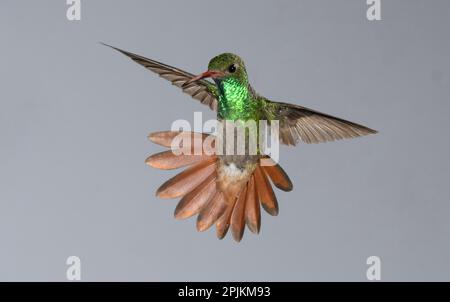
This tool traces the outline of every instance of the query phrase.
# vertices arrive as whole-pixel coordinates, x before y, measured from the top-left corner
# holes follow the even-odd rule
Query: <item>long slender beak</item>
[[[186,82],[182,85],[184,87],[192,83],[208,77],[212,78],[216,78],[224,75],[223,72],[219,71],[212,70],[208,70],[192,78]]]

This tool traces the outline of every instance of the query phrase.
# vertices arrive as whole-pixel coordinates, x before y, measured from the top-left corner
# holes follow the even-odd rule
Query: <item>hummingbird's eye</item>
[[[237,69],[235,64],[230,65],[228,68],[228,70],[230,73],[234,73],[236,70]]]

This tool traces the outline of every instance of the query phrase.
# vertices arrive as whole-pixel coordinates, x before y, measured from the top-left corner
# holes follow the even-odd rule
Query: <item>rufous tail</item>
[[[172,149],[149,156],[145,162],[152,167],[165,170],[187,167],[184,171],[176,175],[161,185],[155,193],[160,198],[181,198],[175,209],[174,215],[176,219],[184,219],[198,214],[197,219],[197,231],[205,231],[215,224],[217,237],[222,240],[230,228],[233,236],[238,242],[242,239],[246,225],[252,233],[259,233],[261,224],[260,203],[269,215],[276,216],[278,213],[278,203],[270,181],[278,188],[284,191],[292,191],[293,185],[285,171],[277,164],[269,166],[263,166],[258,162],[253,172],[234,198],[226,198],[227,192],[222,192],[217,184],[218,175],[217,170],[218,156],[211,152],[204,152],[200,155],[189,155],[183,154],[177,155]],[[170,148],[175,137],[185,136],[202,142],[207,138],[207,134],[188,132],[164,131],[149,134],[149,139],[153,142],[162,146]]]

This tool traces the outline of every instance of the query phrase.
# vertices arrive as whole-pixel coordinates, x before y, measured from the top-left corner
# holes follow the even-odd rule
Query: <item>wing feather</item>
[[[287,145],[295,145],[300,141],[307,143],[318,143],[332,141],[347,138],[352,138],[377,133],[377,131],[362,125],[297,105],[272,101],[263,99],[265,115],[279,121],[280,125],[280,141]]]
[[[195,99],[208,106],[213,110],[217,112],[217,108],[218,100],[217,102],[218,94],[217,89],[214,84],[206,80],[202,80],[191,83],[185,86],[183,86],[186,82],[195,77],[195,75],[180,69],[168,65],[127,51],[118,48],[107,44],[101,43],[104,45],[112,48],[127,56],[137,63],[141,65],[165,79],[169,81],[174,85],[182,89],[183,92],[186,93]]]

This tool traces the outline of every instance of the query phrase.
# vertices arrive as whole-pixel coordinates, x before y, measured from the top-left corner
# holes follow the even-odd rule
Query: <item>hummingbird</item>
[[[278,202],[271,184],[284,191],[290,191],[294,188],[291,180],[279,164],[274,162],[270,165],[261,165],[262,158],[271,160],[268,156],[260,152],[255,156],[246,154],[242,155],[176,155],[170,150],[152,155],[146,159],[146,163],[152,167],[166,170],[187,167],[187,169],[168,180],[156,190],[156,195],[161,198],[181,198],[174,212],[175,219],[183,219],[198,215],[196,226],[198,231],[205,231],[215,224],[217,237],[222,240],[230,228],[234,239],[237,243],[242,239],[246,225],[251,232],[259,234],[261,223],[261,206],[269,215],[278,216]],[[377,131],[356,123],[298,105],[270,100],[256,92],[250,84],[244,61],[237,55],[230,53],[219,54],[210,60],[206,71],[196,75],[160,62],[105,44],[118,51],[163,78],[169,81],[184,92],[217,112],[217,121],[258,121],[263,120],[279,122],[279,141],[286,145],[296,145],[300,142],[309,144],[326,142],[378,133]],[[167,131],[162,131],[149,134],[150,141],[169,148],[174,138],[180,134],[203,142],[210,134],[202,133]]]

